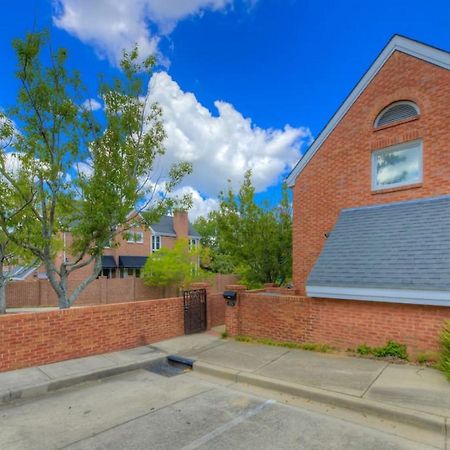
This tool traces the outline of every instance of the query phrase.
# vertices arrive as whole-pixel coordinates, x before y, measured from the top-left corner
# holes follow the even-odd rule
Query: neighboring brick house
[[[288,183],[293,189],[294,201],[293,232],[293,281],[300,294],[319,299],[329,298],[379,302],[450,306],[450,53],[397,35],[389,42],[328,123],[288,177]]]
[[[144,265],[149,254],[163,247],[172,248],[177,238],[188,238],[190,246],[198,246],[200,241],[200,235],[189,221],[187,212],[180,211],[171,216],[163,216],[158,223],[147,224],[141,215],[125,233],[116,235],[116,246],[109,248],[105,248],[102,258],[102,271],[99,275],[109,278],[125,278],[131,276],[140,277],[141,270]],[[91,273],[93,269],[91,264],[72,273],[70,279],[83,279]],[[34,273],[27,276],[27,280],[35,278],[45,278],[45,268],[42,264]],[[71,242],[71,233],[63,233],[63,249],[69,249]],[[57,255],[57,265],[67,256],[64,250]]]
[[[188,238],[190,246],[198,246],[200,241],[200,235],[189,221],[187,212],[175,212],[173,216],[162,216],[159,222],[151,224],[146,224],[144,220],[140,226],[138,223],[127,231],[126,236],[118,235],[116,239],[118,245],[113,248],[106,248],[102,257],[103,267],[101,275],[111,278],[122,278],[130,276],[140,277],[140,272],[149,254],[162,248],[173,248],[175,241],[179,238]]]

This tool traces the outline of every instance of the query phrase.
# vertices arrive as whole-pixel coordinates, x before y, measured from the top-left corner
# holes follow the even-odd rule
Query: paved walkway
[[[383,361],[333,354],[327,354],[308,351],[248,343],[236,342],[232,340],[221,340],[214,348],[202,349],[194,349],[182,352],[183,356],[190,356],[201,362],[229,369],[233,372],[242,373],[250,373],[272,379],[321,389],[354,397],[372,400],[441,416],[450,417],[450,384],[440,372],[431,368],[407,364],[394,364]]]
[[[434,369],[405,364],[401,365],[380,361],[333,354],[326,354],[253,344],[236,342],[232,340],[221,340],[217,333],[205,333],[196,335],[185,336],[137,348],[14,371],[0,373],[0,403],[31,397],[86,381],[93,380],[160,363],[169,354],[178,354],[195,360],[194,371],[217,375],[229,381],[252,384],[286,392],[298,392],[302,395],[312,393],[322,399],[345,400],[348,404],[355,401],[360,411],[378,405],[391,408],[390,417],[398,410],[420,418],[446,434],[450,425],[450,385],[442,374]]]

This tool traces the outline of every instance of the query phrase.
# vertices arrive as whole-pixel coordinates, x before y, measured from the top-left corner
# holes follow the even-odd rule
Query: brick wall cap
[[[242,291],[247,289],[245,285],[235,284],[231,284],[233,285],[227,285],[225,286],[225,290],[238,291]]]

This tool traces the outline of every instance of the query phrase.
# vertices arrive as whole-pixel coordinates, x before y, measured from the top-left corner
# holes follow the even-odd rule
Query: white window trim
[[[306,285],[306,292],[308,297],[341,299],[346,300],[367,301],[424,305],[445,306],[450,307],[450,291],[444,291],[419,290],[401,289],[364,288],[340,287],[318,286],[312,286]]]
[[[394,188],[422,183],[423,179],[423,140],[415,140],[377,150],[372,152],[371,159],[371,178],[372,191],[380,191]],[[376,158],[379,153],[396,151],[403,150],[413,149],[418,147],[420,151],[419,170],[419,179],[412,181],[405,181],[391,184],[387,185],[377,185],[377,175]]]
[[[154,252],[159,250],[160,248],[161,250],[162,243],[161,236],[156,234],[154,234],[152,235],[151,244],[151,251]],[[155,245],[157,240],[158,242],[158,246],[154,245],[155,242]]]
[[[389,110],[394,107],[403,104],[412,106],[415,110],[417,115],[412,117],[409,117],[402,120],[409,120],[417,117],[420,116],[420,110],[417,104],[411,101],[407,101],[405,100],[403,101],[397,101],[390,104],[383,109],[378,115],[374,123],[374,128],[376,129],[380,127],[379,122],[380,118]],[[398,122],[403,121],[401,120],[397,120],[385,125],[380,126],[383,127],[393,125],[394,125]]]
[[[190,238],[189,241],[189,250],[193,250],[198,248],[200,240],[197,238]]]

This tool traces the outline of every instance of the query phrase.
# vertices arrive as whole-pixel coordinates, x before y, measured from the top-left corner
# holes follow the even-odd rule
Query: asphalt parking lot
[[[157,373],[141,369],[98,381],[83,384],[35,399],[2,406],[0,410],[0,449],[7,449],[186,449],[347,449],[424,449],[429,447],[378,429],[360,425],[325,414],[298,407],[286,405],[275,399],[236,389],[189,373],[162,370]]]

